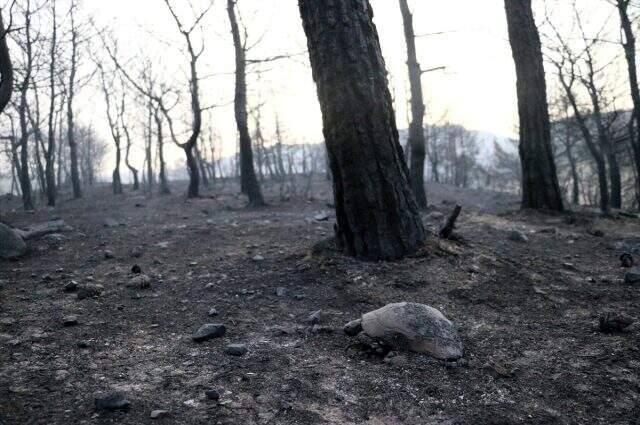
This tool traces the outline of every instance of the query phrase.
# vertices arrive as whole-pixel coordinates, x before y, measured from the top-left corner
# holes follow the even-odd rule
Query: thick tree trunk
[[[13,91],[14,75],[11,59],[7,44],[7,35],[2,16],[2,8],[0,8],[0,89],[0,113],[4,110],[9,103],[11,99]]]
[[[425,109],[421,79],[422,71],[416,55],[415,38],[413,23],[413,18],[408,5],[407,0],[399,0],[400,7],[403,21],[405,40],[407,48],[407,62],[409,79],[411,91],[411,107],[412,117],[409,129],[409,137],[408,142],[411,152],[410,159],[410,180],[412,189],[419,207],[424,210],[427,206],[427,199],[424,184],[424,169],[426,152],[423,125]]]
[[[546,209],[563,211],[562,199],[552,152],[545,77],[540,39],[531,8],[531,0],[505,0],[509,37],[516,69],[518,101],[520,121],[520,143],[519,147],[522,169],[522,208]]]
[[[236,71],[235,74],[235,95],[234,108],[240,144],[240,164],[241,186],[242,193],[246,194],[249,199],[249,206],[258,207],[265,205],[264,201],[254,167],[252,145],[248,128],[247,111],[246,64],[245,49],[240,36],[240,32],[235,14],[235,0],[227,0],[227,9],[234,43]]]
[[[636,126],[636,131],[630,131],[631,143],[636,171],[636,192],[640,193],[640,92],[638,80],[636,57],[636,39],[633,29],[633,25],[628,14],[628,7],[631,0],[616,0],[621,22],[621,27],[624,35],[623,46],[627,63],[627,67],[629,78],[631,96],[633,104],[633,115]],[[630,129],[633,130],[633,125]]]
[[[307,39],[311,65],[323,116],[323,129],[331,165],[337,220],[336,241],[346,254],[368,260],[393,260],[415,252],[424,242],[425,234],[418,207],[409,185],[407,168],[399,141],[385,69],[376,28],[372,21],[373,13],[368,0],[335,0],[327,3],[314,0],[299,0],[299,6]]]

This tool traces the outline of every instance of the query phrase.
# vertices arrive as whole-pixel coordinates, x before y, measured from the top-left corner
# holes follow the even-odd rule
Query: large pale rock
[[[368,336],[378,339],[387,344],[398,349],[403,349],[421,353],[427,353],[438,359],[456,359],[463,356],[463,345],[455,327],[441,312],[434,308],[423,304],[405,302],[389,304],[377,310],[362,315],[362,329]]]
[[[19,233],[5,224],[0,223],[0,259],[16,259],[24,255],[27,250],[26,244]]]

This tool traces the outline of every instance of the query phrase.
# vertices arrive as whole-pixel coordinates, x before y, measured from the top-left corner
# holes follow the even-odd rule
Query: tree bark
[[[235,77],[235,94],[234,109],[237,127],[239,135],[240,159],[241,191],[249,197],[249,205],[253,207],[259,207],[265,205],[264,201],[254,167],[252,145],[248,127],[247,111],[246,60],[246,55],[245,47],[242,42],[238,25],[235,13],[236,0],[227,0],[227,8],[235,50],[235,62],[236,66]]]
[[[75,138],[75,123],[73,105],[75,93],[75,87],[78,62],[77,56],[78,52],[78,33],[75,24],[75,11],[76,3],[72,2],[69,16],[71,20],[71,58],[69,80],[67,98],[67,129],[69,149],[71,176],[73,191],[73,198],[78,199],[82,197],[82,191],[80,181],[78,158],[77,145]]]
[[[636,192],[640,194],[640,92],[638,80],[636,57],[636,39],[633,29],[633,25],[628,14],[628,7],[631,0],[616,0],[616,4],[619,14],[621,22],[621,27],[624,35],[623,46],[627,63],[627,68],[629,77],[630,91],[633,104],[633,117],[637,127],[634,133],[632,125],[630,128],[631,143],[636,171]]]
[[[56,92],[57,50],[57,21],[56,0],[52,0],[52,28],[50,53],[49,76],[49,96],[50,98],[48,122],[48,145],[45,154],[45,170],[46,180],[47,202],[48,206],[55,206],[56,202],[57,193],[55,173],[55,155],[56,151],[55,128]]]
[[[535,23],[531,6],[531,0],[505,0],[509,37],[516,69],[518,101],[520,124],[520,141],[519,148],[522,171],[522,207],[563,211],[563,203],[552,152],[544,67],[539,35]]]
[[[404,32],[407,51],[407,61],[408,71],[411,93],[411,108],[412,118],[410,123],[408,143],[411,151],[409,168],[410,172],[410,180],[412,189],[419,207],[424,210],[427,206],[427,199],[424,184],[424,170],[426,153],[424,132],[423,127],[425,109],[421,79],[422,71],[417,58],[415,43],[415,37],[413,25],[413,18],[408,5],[407,0],[399,0],[400,7],[403,20]]]
[[[9,103],[11,99],[13,91],[14,75],[12,62],[7,43],[7,32],[8,28],[5,28],[4,22],[2,16],[2,8],[0,8],[0,77],[1,75],[0,84],[0,113],[4,110]]]
[[[157,133],[156,133],[158,149],[159,163],[159,191],[161,195],[167,195],[171,193],[168,183],[168,180],[166,174],[166,164],[164,158],[163,128],[162,120],[159,109],[156,109],[154,113],[154,118],[156,125]]]
[[[311,65],[323,116],[323,129],[332,171],[337,220],[336,244],[348,255],[367,260],[394,260],[415,252],[424,242],[425,234],[418,207],[408,182],[408,171],[400,145],[384,62],[375,25],[372,20],[373,12],[368,0],[335,0],[327,3],[314,0],[299,0],[299,7],[307,39]]]

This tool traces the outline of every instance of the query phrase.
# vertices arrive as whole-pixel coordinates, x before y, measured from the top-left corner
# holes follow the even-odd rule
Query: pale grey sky
[[[442,32],[446,34],[417,39],[418,56],[423,68],[446,66],[446,70],[425,75],[423,80],[427,106],[427,121],[434,122],[446,117],[471,129],[487,131],[506,136],[514,136],[517,122],[517,109],[514,68],[507,39],[503,0],[414,0],[409,2],[413,10],[416,34]],[[153,58],[165,71],[165,81],[184,87],[187,83],[183,65],[183,44],[162,0],[85,0],[85,6],[101,25],[110,27],[119,40],[121,53],[135,64],[140,51]],[[249,78],[250,103],[266,102],[263,113],[263,131],[268,137],[272,132],[276,110],[287,131],[289,143],[322,141],[320,113],[306,55],[268,65],[270,71],[261,75],[260,80],[254,75]],[[248,26],[250,42],[262,39],[249,55],[255,59],[283,53],[298,53],[307,47],[299,16],[296,0],[238,0],[239,7]],[[203,83],[204,104],[230,102],[233,95],[233,49],[224,0],[217,0],[204,23],[204,32],[200,35],[207,45],[200,71],[201,76],[215,74]],[[407,127],[406,101],[408,90],[406,80],[405,49],[400,12],[397,0],[371,0],[385,58],[397,100],[396,109],[399,128]],[[225,140],[225,154],[232,153],[235,145],[235,126],[232,106],[214,110],[211,123]],[[601,0],[578,0],[594,21],[602,21],[611,9]],[[98,125],[104,115],[102,103],[93,101],[93,96],[83,112]],[[571,14],[562,7],[570,2],[564,0],[548,0],[554,8],[554,19],[569,21]],[[187,0],[172,0],[186,20],[191,16]],[[196,11],[210,0],[192,0]],[[540,19],[543,1],[534,1]]]

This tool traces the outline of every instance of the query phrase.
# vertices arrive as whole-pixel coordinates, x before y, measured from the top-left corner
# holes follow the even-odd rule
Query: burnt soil
[[[455,241],[438,241],[435,235],[417,256],[393,263],[362,263],[325,249],[311,253],[314,243],[332,235],[333,213],[329,186],[323,183],[314,189],[315,200],[280,201],[275,187],[267,191],[268,208],[248,210],[232,185],[209,190],[202,199],[186,201],[182,193],[168,196],[111,195],[108,187],[97,188],[80,201],[66,201],[55,209],[41,209],[34,213],[8,212],[6,199],[1,206],[2,220],[19,227],[60,217],[75,229],[63,237],[46,237],[30,242],[30,253],[19,261],[0,263],[0,424],[512,424],[617,424],[640,423],[640,328],[635,324],[625,333],[604,334],[598,330],[598,317],[605,312],[625,314],[640,321],[639,286],[625,285],[618,257],[626,249],[640,261],[640,220],[631,218],[600,218],[589,213],[554,215],[516,211],[518,199],[497,193],[429,186],[431,210],[423,215],[426,226],[434,233],[455,202],[464,205]],[[342,325],[366,312],[400,300],[433,305],[457,325],[465,347],[464,359],[449,363],[418,354],[404,353],[407,362],[392,365],[367,347],[367,340],[344,336]],[[106,412],[94,410],[95,396],[115,391],[123,392],[131,404],[129,411]],[[204,323],[224,323],[228,330],[224,337],[196,344],[190,336]],[[80,300],[62,288],[72,280],[80,285],[99,284],[105,288],[100,296]],[[150,289],[129,288],[135,263],[152,279]],[[230,343],[246,343],[249,352],[243,357],[228,356],[223,349]],[[518,228],[528,235],[529,243],[510,241],[507,233]],[[322,310],[322,321],[314,327],[304,321],[315,310]],[[77,326],[63,327],[63,316],[77,315]],[[150,419],[150,412],[158,409],[170,411],[161,419]],[[207,399],[205,390],[219,391],[219,401]],[[219,316],[208,317],[209,309],[216,308]],[[105,258],[104,251],[111,250],[115,258]],[[330,217],[319,222],[323,211]]]

